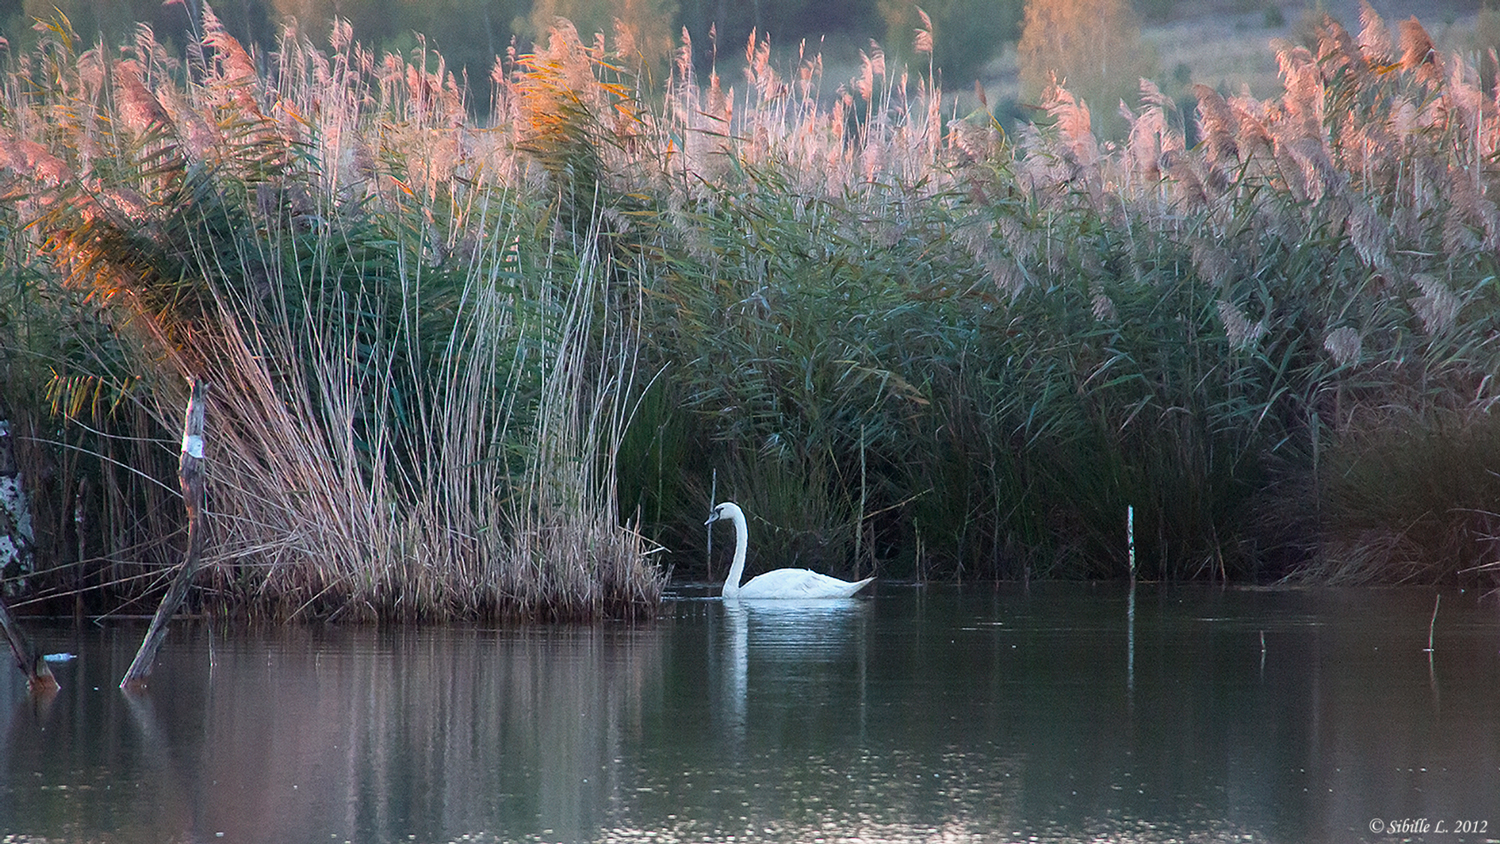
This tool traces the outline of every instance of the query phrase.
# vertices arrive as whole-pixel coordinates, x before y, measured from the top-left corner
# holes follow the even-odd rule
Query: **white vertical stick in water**
[[[1435,597],[1434,607],[1429,627],[1428,647],[1424,651],[1428,653],[1434,652],[1434,639],[1435,625],[1441,598],[1441,593],[1438,593]]]
[[[1127,531],[1128,553],[1130,573],[1130,578],[1133,583],[1136,575],[1135,546],[1133,528],[1133,505],[1127,505]]]
[[[708,580],[713,581],[712,558],[712,525],[707,525],[707,564]],[[716,467],[712,470],[712,482],[709,504],[710,512],[717,504],[716,496],[717,480],[717,470]]]

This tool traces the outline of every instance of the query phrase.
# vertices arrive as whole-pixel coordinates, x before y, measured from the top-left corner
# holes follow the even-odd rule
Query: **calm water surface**
[[[298,629],[227,635],[198,625],[173,629],[147,694],[127,697],[116,688],[143,630],[128,624],[35,630],[46,648],[79,656],[56,668],[64,688],[53,701],[34,705],[12,671],[0,672],[0,829],[6,841],[211,842],[583,841],[733,842],[1312,842],[1500,840],[1500,605],[1471,593],[1443,596],[1433,654],[1425,653],[1434,594],[1424,591],[1269,591],[1100,586],[914,587],[881,582],[873,595],[841,603],[732,605],[689,595],[669,603],[658,622],[635,627],[402,630]],[[1423,819],[1427,834],[1377,835],[1371,826]],[[1448,832],[1462,821],[1484,826],[1474,835]]]

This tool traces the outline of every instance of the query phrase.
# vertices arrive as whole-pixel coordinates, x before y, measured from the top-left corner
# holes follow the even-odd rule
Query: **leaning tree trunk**
[[[8,577],[21,577],[31,571],[31,530],[29,509],[14,453],[8,420],[0,420],[0,570]],[[0,625],[18,668],[26,677],[32,692],[56,691],[57,683],[40,652],[20,628],[5,602],[4,594],[0,592]]]
[[[199,564],[203,542],[202,510],[204,499],[203,439],[205,414],[204,401],[207,383],[196,377],[191,380],[191,395],[185,415],[179,475],[188,521],[188,547],[185,558],[153,619],[141,646],[120,684],[121,689],[143,685],[150,674],[156,654],[166,635],[167,623],[184,601]]]
[[[34,550],[30,509],[15,454],[10,422],[3,418],[3,409],[0,409],[0,572],[10,582],[5,591],[12,594],[24,586],[24,577],[32,572]]]
[[[20,628],[3,599],[0,599],[0,626],[9,645],[15,662],[18,668],[27,678],[28,686],[33,693],[43,693],[56,690],[59,686],[40,650],[35,646]]]

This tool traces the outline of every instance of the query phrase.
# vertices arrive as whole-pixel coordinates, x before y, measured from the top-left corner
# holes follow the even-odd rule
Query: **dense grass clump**
[[[6,291],[16,331],[3,347],[4,399],[26,424],[41,524],[36,589],[102,602],[141,593],[168,554],[171,447],[137,443],[170,437],[186,373],[214,382],[209,461],[220,603],[292,614],[410,617],[630,615],[654,604],[664,575],[643,554],[647,536],[671,550],[676,573],[699,575],[710,495],[747,505],[761,565],[805,564],[838,574],[932,577],[1111,577],[1125,574],[1125,509],[1133,506],[1142,577],[1488,582],[1494,549],[1492,440],[1497,306],[1496,106],[1463,56],[1438,56],[1414,21],[1394,33],[1368,8],[1358,37],[1325,20],[1318,54],[1288,45],[1280,56],[1287,93],[1268,103],[1199,88],[1197,114],[1185,115],[1145,80],[1124,147],[1100,146],[1088,104],[1053,86],[1043,121],[1008,139],[988,112],[948,116],[930,75],[897,70],[873,48],[855,79],[828,84],[814,55],[783,76],[763,39],[749,42],[737,81],[696,75],[687,43],[663,92],[636,87],[629,44],[587,43],[563,21],[536,55],[496,62],[493,125],[474,126],[439,56],[372,56],[336,26],[328,52],[289,29],[275,54],[253,58],[210,20],[204,42],[178,63],[144,32],[129,47],[79,49],[62,22],[36,53],[19,58],[5,80]],[[123,515],[151,499],[157,525]],[[76,530],[62,514],[74,499],[83,506]]]
[[[464,120],[460,93],[449,78],[397,61],[375,85],[369,56],[348,45],[333,63],[288,32],[273,79],[262,79],[234,40],[211,24],[200,60],[179,68],[145,34],[119,57],[98,46],[79,54],[64,23],[12,80],[14,125],[35,130],[48,146],[10,131],[13,242],[31,241],[43,260],[16,264],[26,325],[49,329],[6,351],[13,388],[47,370],[54,412],[111,444],[115,432],[82,424],[85,416],[114,420],[129,406],[141,434],[170,437],[187,374],[210,382],[209,447],[214,578],[220,605],[273,614],[409,618],[493,616],[580,618],[650,612],[662,586],[639,534],[616,517],[612,467],[634,369],[627,331],[633,299],[608,289],[607,270],[578,236],[554,249],[553,214],[503,189],[473,190],[453,169]],[[76,566],[123,598],[144,588],[119,576],[120,555],[173,556],[155,544],[173,535],[170,505],[154,504],[166,526],[113,522],[114,536],[88,535],[92,513],[79,520]],[[65,564],[65,533],[51,536],[42,564]],[[165,479],[150,492],[171,490],[161,458],[130,466]],[[17,151],[41,162],[32,174],[15,165]],[[59,320],[80,320],[80,329],[56,336]],[[77,592],[76,576],[49,585]],[[89,541],[104,560],[84,557]]]

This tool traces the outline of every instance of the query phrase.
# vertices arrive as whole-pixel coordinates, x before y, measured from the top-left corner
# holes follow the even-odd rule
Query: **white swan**
[[[736,548],[732,566],[722,592],[723,599],[823,599],[848,598],[875,579],[871,577],[855,582],[849,582],[805,569],[785,568],[764,573],[741,585],[740,580],[745,565],[748,542],[747,525],[743,511],[734,502],[724,502],[715,507],[705,525],[727,518],[732,520],[736,535]]]

